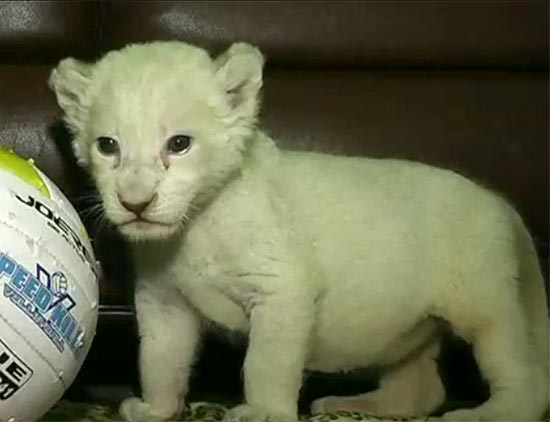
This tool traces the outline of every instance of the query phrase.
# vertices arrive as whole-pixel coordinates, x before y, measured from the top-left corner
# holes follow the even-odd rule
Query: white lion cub
[[[384,368],[380,389],[355,397],[328,397],[314,402],[313,411],[352,409],[386,415],[427,415],[439,406],[446,397],[433,359],[438,353],[440,321],[447,321],[456,333],[473,344],[476,359],[491,388],[491,398],[479,407],[446,413],[447,420],[535,420],[548,405],[548,318],[543,281],[532,241],[519,215],[501,198],[452,172],[410,162],[389,159],[347,158],[322,154],[281,151],[256,124],[264,58],[256,48],[239,42],[214,60],[203,50],[177,41],[132,45],[109,53],[93,65],[65,58],[52,73],[50,81],[74,138],[74,150],[80,164],[90,170],[97,184],[106,215],[132,244],[138,278],[135,299],[141,340],[140,357],[142,396],[122,403],[121,414],[130,421],[170,420],[182,412],[195,351],[205,320],[247,334],[249,342],[244,368],[246,403],[232,410],[227,417],[253,421],[273,416],[287,421],[297,418],[297,401],[304,369],[332,372],[377,365]]]

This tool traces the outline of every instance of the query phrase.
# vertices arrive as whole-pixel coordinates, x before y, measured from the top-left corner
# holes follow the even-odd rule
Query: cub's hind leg
[[[385,417],[396,417],[427,416],[437,410],[443,403],[445,399],[445,391],[438,372],[436,360],[440,349],[440,340],[438,339],[430,342],[412,355],[383,373],[380,383],[380,388],[372,392],[355,396],[345,397],[332,396],[316,400],[312,405],[312,413],[328,413],[338,411],[355,411]]]

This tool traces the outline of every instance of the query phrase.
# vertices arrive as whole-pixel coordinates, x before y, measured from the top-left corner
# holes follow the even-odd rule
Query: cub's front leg
[[[142,391],[142,398],[129,398],[120,405],[120,413],[126,421],[141,422],[150,422],[176,419],[182,413],[190,373],[199,337],[200,323],[195,311],[190,308],[185,298],[172,285],[153,280],[140,280],[136,287],[135,299],[138,325],[140,336],[139,363]]]
[[[249,344],[244,366],[244,378],[246,403],[229,411],[225,420],[260,421],[270,418],[289,422],[297,419],[297,404],[314,316],[313,297],[303,294],[292,294],[286,293],[274,293],[264,297],[259,297],[251,311],[251,328],[249,334]],[[296,280],[295,288],[301,284]]]

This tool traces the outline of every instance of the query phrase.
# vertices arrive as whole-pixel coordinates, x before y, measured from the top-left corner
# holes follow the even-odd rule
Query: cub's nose
[[[147,207],[156,200],[157,194],[155,193],[152,197],[145,201],[135,202],[130,202],[123,199],[119,193],[118,197],[121,204],[124,208],[138,216],[145,211]]]

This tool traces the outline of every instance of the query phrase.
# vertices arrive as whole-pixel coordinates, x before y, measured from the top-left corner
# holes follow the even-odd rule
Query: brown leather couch
[[[67,147],[70,136],[59,122],[59,111],[45,81],[52,66],[65,55],[88,60],[127,43],[159,39],[177,39],[199,44],[217,53],[233,41],[242,40],[257,44],[268,56],[262,122],[284,147],[314,149],[341,153],[413,159],[455,169],[504,194],[519,208],[537,241],[546,269],[548,264],[549,166],[549,87],[548,2],[544,0],[475,1],[455,0],[423,1],[388,1],[278,2],[222,1],[139,2],[105,1],[0,1],[0,143],[27,157],[31,157],[73,199],[80,210],[87,206],[78,199],[91,188],[86,176],[76,168]],[[135,339],[130,301],[132,273],[124,254],[124,244],[111,232],[98,233],[92,222],[86,221],[95,239],[96,252],[104,264],[105,276],[101,283],[102,308],[97,338],[87,363],[73,390],[92,384],[117,385],[135,381]],[[207,351],[197,384],[215,377],[219,392],[238,391],[231,379],[239,377],[240,348],[221,348],[215,343]]]

